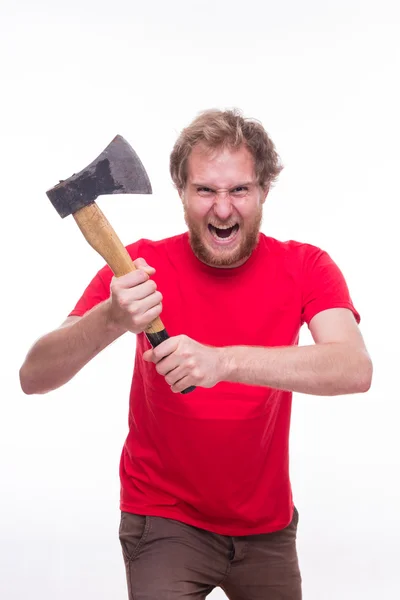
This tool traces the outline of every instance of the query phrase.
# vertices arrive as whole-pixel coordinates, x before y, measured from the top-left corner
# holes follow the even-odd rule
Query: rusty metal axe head
[[[100,155],[88,166],[80,172],[64,180],[46,192],[48,197],[59,214],[64,218],[93,203],[99,195],[123,193],[134,194],[151,194],[152,190],[150,182],[144,167],[134,150],[122,136],[117,135]]]

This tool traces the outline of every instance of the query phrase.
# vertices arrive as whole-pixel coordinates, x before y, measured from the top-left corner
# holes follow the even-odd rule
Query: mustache
[[[238,222],[234,222],[230,224],[224,223],[219,223],[217,224],[213,222],[209,222],[208,225],[216,228],[227,229],[234,227],[237,225],[239,226],[239,224]]]

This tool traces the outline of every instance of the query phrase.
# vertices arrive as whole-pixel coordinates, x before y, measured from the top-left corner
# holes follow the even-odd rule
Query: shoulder
[[[303,262],[306,259],[319,256],[326,253],[325,251],[318,247],[307,242],[292,240],[281,241],[273,237],[267,236],[264,234],[260,234],[260,242],[269,253],[290,260]]]

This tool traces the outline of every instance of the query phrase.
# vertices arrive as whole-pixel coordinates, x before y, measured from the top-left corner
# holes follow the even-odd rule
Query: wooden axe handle
[[[136,269],[136,268],[128,252],[101,210],[95,202],[80,209],[73,214],[75,220],[87,241],[105,260],[117,278],[118,277],[124,275]],[[154,348],[169,337],[164,325],[158,316],[149,326],[145,332],[148,340]],[[196,388],[192,385],[181,393],[188,393]]]

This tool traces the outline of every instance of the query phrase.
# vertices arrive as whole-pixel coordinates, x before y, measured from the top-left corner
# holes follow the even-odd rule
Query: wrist
[[[111,298],[104,302],[103,306],[105,321],[106,330],[110,333],[114,334],[121,335],[126,332],[126,328],[120,325],[115,318],[114,313],[112,309]]]
[[[236,373],[236,359],[234,349],[234,347],[216,347],[217,355],[217,363],[218,377],[219,381],[231,382],[235,381],[234,376],[235,371]]]

